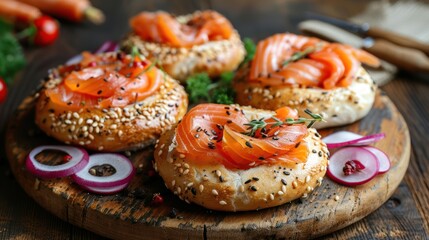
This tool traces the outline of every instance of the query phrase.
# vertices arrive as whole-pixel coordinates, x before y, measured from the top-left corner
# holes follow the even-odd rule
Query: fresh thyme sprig
[[[310,54],[312,53],[320,50],[322,46],[322,44],[316,44],[315,46],[311,46],[306,48],[302,51],[300,52],[296,52],[287,60],[283,62],[282,66],[284,67],[293,62],[295,62],[306,57]]]
[[[322,121],[324,121],[321,115],[317,114],[314,113],[307,109],[303,111],[311,117],[312,118],[303,118],[301,117],[297,119],[287,118],[284,122],[279,119],[275,117],[270,117],[276,122],[272,123],[267,123],[264,118],[257,119],[251,120],[249,123],[243,124],[249,127],[246,129],[249,131],[242,133],[244,134],[253,137],[258,130],[262,130],[264,129],[269,125],[271,125],[271,127],[276,127],[284,125],[290,125],[297,124],[308,123],[307,127],[309,128],[313,126],[315,122]]]

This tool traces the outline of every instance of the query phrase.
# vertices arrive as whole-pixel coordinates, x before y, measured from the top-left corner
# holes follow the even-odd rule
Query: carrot
[[[39,8],[42,12],[72,21],[77,22],[84,21],[82,20],[86,19],[98,24],[104,22],[104,16],[102,12],[98,9],[92,6],[89,0],[16,0],[33,6]]]
[[[39,9],[30,5],[23,3],[10,0],[0,0],[0,17],[12,22],[23,22],[27,23],[32,22],[36,19],[42,15],[42,14]]]

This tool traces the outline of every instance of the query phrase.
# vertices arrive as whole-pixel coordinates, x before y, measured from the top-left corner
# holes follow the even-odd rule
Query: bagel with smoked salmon
[[[154,155],[155,159],[154,164],[155,169],[163,179],[167,188],[180,198],[188,203],[194,203],[209,209],[224,211],[241,211],[254,210],[277,206],[301,197],[306,198],[316,187],[321,184],[327,168],[329,152],[316,130],[303,124],[280,124],[279,121],[298,118],[297,111],[287,108],[282,108],[275,111],[259,110],[248,107],[239,107],[238,105],[200,104],[189,111],[175,129],[171,129],[161,136],[156,146]]]
[[[143,12],[137,15],[130,20],[132,31],[121,43],[121,47],[124,51],[131,52],[133,47],[137,47],[142,54],[152,61],[156,61],[159,66],[175,79],[184,82],[191,75],[196,73],[205,72],[211,77],[218,77],[222,72],[235,70],[245,57],[245,50],[241,41],[238,33],[224,16],[212,10],[205,11],[198,11],[192,14],[175,17],[165,12]]]
[[[254,58],[250,63],[239,70],[233,83],[236,94],[236,102],[242,105],[274,110],[283,106],[287,106],[298,109],[301,115],[307,109],[321,114],[326,121],[315,124],[315,128],[321,128],[344,125],[357,121],[367,115],[373,105],[377,86],[368,74],[361,66],[361,62],[375,67],[379,65],[378,59],[365,51],[336,43],[329,43],[316,38],[301,36],[288,33],[284,34],[277,34],[263,40],[258,43]]]
[[[45,133],[67,144],[80,145],[88,149],[102,151],[121,151],[141,148],[154,143],[159,136],[177,122],[186,113],[188,103],[187,96],[182,86],[176,81],[155,67],[150,61],[139,56],[133,56],[114,52],[94,55],[84,51],[82,60],[77,64],[61,66],[52,70],[37,95],[35,122]]]

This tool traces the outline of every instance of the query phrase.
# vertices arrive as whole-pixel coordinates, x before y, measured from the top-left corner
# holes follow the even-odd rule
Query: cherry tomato
[[[5,82],[1,77],[0,79],[0,103],[1,103],[6,99],[7,93],[7,86]]]
[[[57,21],[49,16],[44,15],[34,20],[33,24],[36,28],[36,34],[34,37],[34,42],[36,45],[43,46],[49,45],[53,43],[57,38],[59,34],[59,25]]]

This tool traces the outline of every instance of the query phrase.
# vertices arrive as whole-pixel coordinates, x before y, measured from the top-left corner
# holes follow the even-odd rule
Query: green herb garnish
[[[0,21],[0,76],[8,83],[10,83],[17,72],[22,69],[26,62],[22,49],[18,41],[14,36],[11,31],[11,26],[3,21]]]
[[[299,52],[295,52],[288,60],[284,61],[282,65],[283,67],[288,65],[289,64],[293,62],[295,62],[306,57],[310,54],[314,52],[319,51],[322,46],[321,44],[316,44],[315,46],[311,46],[304,49],[303,51]]]
[[[192,103],[197,103],[201,101],[217,103],[222,104],[230,104],[234,103],[235,92],[232,87],[232,80],[234,77],[234,72],[225,72],[221,74],[220,78],[217,82],[213,82],[210,78],[206,73],[202,73],[196,74],[188,78],[186,82],[187,83],[186,90]]]
[[[268,119],[272,119],[276,122],[271,123],[267,123],[264,118],[259,119],[255,119],[245,124],[244,125],[248,126],[247,130],[249,131],[243,133],[243,134],[254,137],[256,132],[263,129],[267,128],[267,126],[271,125],[270,128],[286,125],[300,124],[309,122],[310,123],[306,126],[309,128],[313,126],[315,122],[319,121],[323,121],[323,119],[321,115],[313,113],[309,110],[307,109],[303,111],[311,117],[312,118],[301,118],[303,117],[296,119],[288,118],[284,121],[282,121],[274,116]]]
[[[244,47],[246,51],[246,55],[241,65],[243,65],[251,61],[254,57],[256,50],[256,46],[253,40],[249,38],[244,38],[243,41]]]

